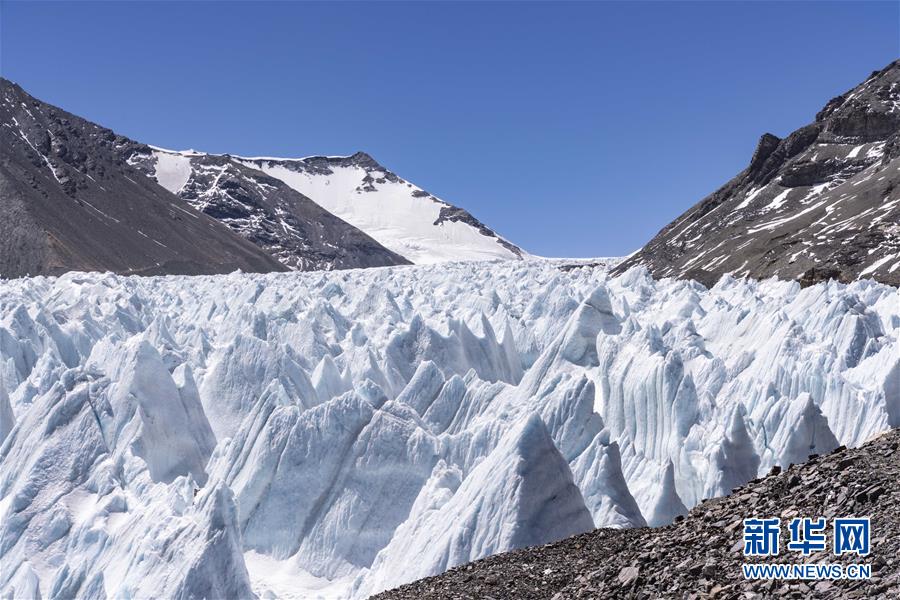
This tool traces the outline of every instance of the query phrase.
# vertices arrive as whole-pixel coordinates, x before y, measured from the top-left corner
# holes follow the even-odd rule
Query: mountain
[[[552,544],[499,555],[375,596],[377,600],[437,600],[465,598],[486,598],[528,600],[559,598],[778,598],[782,597],[832,599],[857,598],[900,598],[900,521],[895,508],[900,501],[900,430],[894,429],[855,449],[840,448],[826,455],[812,458],[809,463],[770,473],[767,477],[734,490],[733,496],[704,502],[678,523],[661,529],[598,530]],[[786,580],[743,579],[741,564],[790,562],[824,565],[870,564],[872,577],[860,579]],[[782,515],[782,550],[778,556],[755,559],[743,558],[743,518]],[[871,555],[865,558],[849,553],[836,558],[831,552],[833,518],[863,514],[871,520]],[[827,519],[827,549],[807,556],[785,549],[787,530],[785,515]]]
[[[661,230],[647,245],[619,265],[618,273],[638,264],[646,266],[654,276],[692,278],[711,286],[723,273],[760,278],[775,277],[798,280],[804,285],[831,278],[846,282],[863,276],[896,286],[900,284],[900,59],[873,74],[856,88],[828,102],[812,123],[782,139],[768,133],[761,137],[748,168]]]
[[[665,524],[757,477],[843,445],[856,447],[878,433],[900,426],[900,311],[896,288],[868,280],[820,283],[803,288],[796,281],[723,278],[709,289],[692,280],[654,280],[642,266],[612,277],[607,267],[582,266],[563,272],[554,261],[515,260],[331,271],[146,278],[93,273],[8,280],[0,290],[0,596],[67,597],[356,598],[510,548],[539,545],[594,527],[632,530],[606,539],[644,539],[647,524]],[[573,560],[535,570],[533,576],[562,577]],[[708,521],[706,544],[730,522]],[[827,503],[835,490],[823,487],[810,496]],[[863,479],[846,497],[871,493]],[[748,516],[732,505],[729,520]],[[625,566],[604,554],[603,564]]]
[[[34,98],[6,79],[0,79],[0,226],[0,278],[28,275],[55,275],[71,270],[97,270],[140,275],[218,273],[240,270],[254,272],[284,270],[277,261],[212,218],[199,213],[124,161],[120,150],[132,143],[117,134]]]
[[[386,247],[416,264],[425,264],[461,260],[514,259],[523,257],[523,251],[497,234],[462,208],[451,205],[389,171],[365,153],[360,152],[348,157],[331,157],[319,156],[296,159],[260,157],[254,158],[234,157],[244,164],[262,171],[310,198],[325,209],[365,232]]]
[[[70,270],[106,270],[128,275],[219,273],[231,271],[322,270],[390,266],[460,260],[520,258],[523,253],[464,210],[443,202],[393,174],[362,152],[349,157],[313,157],[302,159],[260,159],[193,152],[176,152],[141,144],[31,97],[18,86],[4,79],[0,84],[3,152],[0,158],[0,209],[5,218],[0,226],[0,276],[57,274]]]
[[[196,209],[222,222],[235,232],[264,250],[292,270],[325,270],[410,264],[407,259],[387,249],[366,234],[321,207],[283,182],[226,155],[215,155],[192,152],[173,152],[138,144],[132,144],[121,150],[127,162],[154,179],[161,185]]]
[[[199,210],[217,218],[294,269],[302,270],[432,263],[459,260],[514,259],[523,257],[522,250],[505,240],[466,211],[444,202],[386,169],[362,151],[348,157],[252,158],[187,151],[179,152],[137,144],[125,150],[127,161]]]

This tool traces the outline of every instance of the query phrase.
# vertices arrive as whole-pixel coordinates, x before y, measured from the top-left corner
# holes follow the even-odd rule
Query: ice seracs
[[[710,472],[711,481],[707,482],[706,489],[712,490],[715,495],[723,495],[728,493],[733,489],[756,477],[760,470],[760,459],[755,449],[753,441],[750,437],[747,428],[745,411],[742,404],[737,404],[732,410],[730,421],[720,442],[711,447],[710,460],[713,466]]]
[[[180,364],[178,375],[183,383],[178,387],[155,348],[139,336],[135,336],[119,347],[102,341],[95,346],[87,363],[87,373],[104,373],[111,382],[103,395],[94,394],[90,403],[100,426],[106,447],[132,452],[146,463],[151,479],[168,483],[182,475],[190,475],[201,485],[207,481],[205,467],[216,442],[200,402],[200,397],[188,374],[189,365]]]
[[[243,559],[231,490],[220,484],[202,486],[189,471],[197,468],[203,479],[203,460],[196,435],[203,423],[189,420],[196,412],[183,410],[182,399],[173,385],[166,387],[167,371],[158,372],[159,358],[137,335],[129,341],[130,351],[109,371],[118,381],[88,366],[67,370],[46,392],[34,398],[0,450],[0,509],[3,513],[0,537],[3,596],[56,597],[132,597],[145,594],[178,597],[250,597],[252,593]],[[162,387],[150,377],[162,376]]]
[[[460,470],[440,461],[413,505],[407,520],[397,528],[393,539],[374,560],[371,579],[363,577],[358,593],[370,594],[502,551],[549,542],[592,529],[593,522],[567,464],[555,446],[542,420],[534,413],[523,419],[507,432],[493,451],[464,478]]]
[[[664,524],[705,498],[723,494],[778,465],[796,463],[839,444],[856,445],[900,423],[897,388],[900,297],[897,288],[869,281],[821,283],[804,288],[794,282],[723,278],[710,289],[691,281],[655,280],[641,267],[613,277],[606,268],[530,260],[305,273],[143,278],[81,273],[6,281],[0,288],[0,559],[0,598],[40,590],[40,596],[355,597],[500,550],[540,542],[588,528]]]
[[[4,385],[0,381],[0,445],[4,441],[7,436],[12,430],[15,423],[15,416],[12,410],[9,398]]]
[[[829,452],[839,445],[826,420],[808,392],[803,392],[793,399],[783,399],[773,405],[771,411],[765,415],[761,434],[769,451],[763,454],[763,464],[775,464],[782,467],[803,462],[812,454],[821,454]]]

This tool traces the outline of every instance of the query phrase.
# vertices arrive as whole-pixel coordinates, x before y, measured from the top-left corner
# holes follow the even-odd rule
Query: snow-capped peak
[[[347,157],[309,157],[301,159],[234,158],[282,181],[336,215],[370,235],[384,246],[418,264],[463,260],[509,259],[522,258],[523,251],[498,235],[466,211],[443,201],[414,184],[399,177],[379,164],[368,154],[359,152]]]
[[[200,164],[215,163],[218,170],[227,162],[246,169],[257,170],[281,182],[334,215],[370,236],[383,246],[415,264],[470,260],[517,259],[526,256],[522,250],[497,234],[466,211],[439,199],[411,182],[402,179],[381,165],[367,153],[359,152],[346,156],[330,156],[316,155],[299,158],[267,157],[246,157],[237,155],[204,153],[193,150],[176,151],[148,145],[152,151],[149,160],[133,154],[129,161],[147,162],[145,171],[171,192],[183,196],[185,187]],[[210,184],[220,181],[215,177]]]

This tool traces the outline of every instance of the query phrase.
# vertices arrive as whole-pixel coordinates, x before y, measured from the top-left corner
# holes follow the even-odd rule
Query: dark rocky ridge
[[[190,178],[176,194],[194,208],[222,222],[239,235],[258,246],[292,270],[325,270],[388,266],[411,264],[408,260],[384,247],[365,233],[342,220],[281,181],[228,156],[197,153],[187,156],[191,170]],[[140,143],[123,149],[128,161],[150,177],[154,176],[158,152]]]
[[[126,162],[120,150],[132,142],[104,128],[35,99],[8,80],[0,79],[0,260],[0,277],[59,274],[71,270],[96,270],[147,275],[170,273],[179,274],[222,273],[238,270],[262,272],[285,270],[276,260],[217,221],[194,210]]]
[[[638,252],[618,266],[617,273],[639,264],[646,265],[655,277],[693,278],[711,286],[723,273],[760,278],[798,279],[804,286],[832,277],[846,282],[862,276],[900,286],[900,61],[895,61],[852,90],[828,102],[813,122],[782,139],[767,133],[762,136],[747,169],[669,224]]]
[[[900,501],[900,429],[894,429],[855,449],[840,449],[781,472],[775,469],[769,475],[734,490],[730,496],[705,501],[671,525],[661,528],[601,529],[550,544],[492,556],[375,596],[381,600],[444,599],[531,599],[610,598],[684,598],[759,599],[776,597],[846,599],[900,598]],[[782,551],[778,556],[751,560],[768,563],[871,563],[872,579],[852,581],[744,580],[741,572],[744,518],[778,516],[782,518]],[[833,556],[830,548],[804,559],[802,554],[786,550],[787,529],[785,521],[793,517],[827,517],[829,529],[833,517],[867,516],[871,517],[871,554],[863,558],[853,555]]]

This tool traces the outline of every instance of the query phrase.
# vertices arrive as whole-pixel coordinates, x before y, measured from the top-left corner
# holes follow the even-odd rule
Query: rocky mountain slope
[[[543,599],[596,598],[784,598],[863,599],[900,597],[900,519],[896,511],[900,498],[900,430],[894,429],[855,449],[839,448],[827,455],[812,457],[807,463],[781,471],[775,468],[768,476],[738,488],[728,497],[704,501],[678,522],[664,528],[600,529],[555,543],[493,556],[375,596],[381,600]],[[830,532],[827,551],[814,552],[804,559],[802,554],[784,549],[787,527],[782,528],[782,550],[778,556],[746,560],[743,555],[743,518],[768,517],[827,517],[829,525],[833,517],[868,516],[871,520],[871,554],[862,558],[852,554],[832,555]],[[872,578],[860,580],[745,580],[740,565],[745,562],[835,564],[871,564]]]
[[[16,85],[2,79],[0,182],[0,208],[4,217],[0,230],[0,276],[61,273],[70,270],[107,270],[125,274],[214,273],[231,271],[324,270],[494,258],[520,258],[523,251],[494,233],[466,211],[439,200],[381,166],[363,152],[349,157],[312,157],[304,159],[260,159],[164,150],[136,142],[33,98]]]
[[[292,270],[325,270],[410,264],[407,259],[389,250],[358,229],[332,214],[281,181],[230,157],[192,152],[174,152],[134,144],[121,150],[128,163],[136,167],[196,209],[218,220],[277,259]]]
[[[847,281],[866,276],[891,285],[900,285],[900,61],[895,61],[850,91],[828,102],[812,123],[781,139],[769,133],[762,136],[747,169],[668,225],[642,249],[619,266],[620,273],[637,264],[645,265],[655,277],[694,278],[710,286],[724,273],[758,278],[775,277],[800,280],[804,285],[830,278]]]
[[[360,152],[348,157],[332,157],[318,156],[299,159],[289,159],[262,157],[237,159],[245,164],[283,181],[294,189],[312,199],[324,208],[369,234],[380,243],[416,264],[425,264],[461,260],[515,259],[523,257],[523,251],[497,234],[462,208],[451,205],[386,169],[367,154]]]
[[[550,260],[519,260],[334,271],[149,278],[93,273],[9,280],[0,285],[0,572],[0,597],[37,585],[43,597],[205,597],[360,598],[473,560],[600,527],[666,525],[706,498],[720,496],[769,471],[900,426],[898,289],[871,281],[825,282],[803,288],[796,282],[724,279],[710,289],[687,279],[655,281],[640,267],[612,278],[605,267],[580,266],[563,272]]]
[[[284,269],[277,261],[212,218],[197,212],[123,160],[121,150],[132,142],[90,122],[34,99],[12,82],[0,78],[0,277],[61,273],[70,270],[102,270],[147,275],[167,273],[222,273],[240,269],[246,271],[271,271]]]

